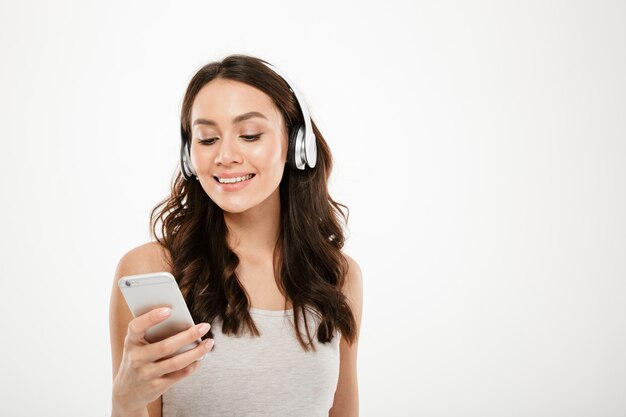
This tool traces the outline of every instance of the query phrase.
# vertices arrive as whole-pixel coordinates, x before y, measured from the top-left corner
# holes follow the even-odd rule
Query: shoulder
[[[169,252],[157,242],[148,242],[132,249],[126,252],[120,259],[117,265],[114,275],[110,304],[111,319],[117,321],[123,322],[126,324],[132,319],[132,315],[126,304],[118,287],[118,282],[121,277],[146,273],[166,271],[172,273],[171,268],[169,265]]]
[[[360,267],[358,263],[350,256],[343,251],[342,254],[346,261],[348,265],[348,270],[346,275],[346,279],[344,285],[344,292],[348,295],[356,295],[355,292],[362,292],[362,272]]]
[[[357,325],[360,325],[363,307],[363,282],[361,269],[358,263],[351,257],[342,251],[342,254],[346,260],[348,265],[348,269],[342,291],[348,299],[355,314],[355,318],[357,321]]]
[[[168,250],[161,245],[157,241],[152,241],[133,248],[125,253],[118,262],[116,276],[132,275],[153,272],[159,272],[164,271],[171,272],[171,258]]]

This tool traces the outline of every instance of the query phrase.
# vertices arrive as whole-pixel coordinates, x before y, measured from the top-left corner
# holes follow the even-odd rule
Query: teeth
[[[247,175],[242,177],[228,178],[221,178],[217,177],[217,178],[219,182],[224,184],[233,183],[244,181],[249,179],[252,178],[253,174],[249,174]]]

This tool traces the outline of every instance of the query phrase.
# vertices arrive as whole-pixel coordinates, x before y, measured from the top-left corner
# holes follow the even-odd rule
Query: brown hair
[[[298,340],[305,351],[309,350],[307,343],[315,350],[308,328],[306,313],[311,306],[320,321],[316,337],[320,343],[331,342],[336,328],[351,345],[356,338],[356,321],[342,289],[345,283],[348,266],[346,259],[341,252],[345,240],[343,226],[347,224],[349,212],[348,207],[333,200],[328,193],[327,184],[332,168],[332,157],[325,139],[312,122],[318,150],[316,166],[302,171],[286,167],[279,186],[281,213],[279,237],[274,252],[274,271],[278,288],[285,297],[292,302]],[[248,311],[249,299],[237,276],[238,257],[228,246],[226,237],[228,232],[221,207],[211,200],[197,180],[187,180],[179,171],[173,179],[169,196],[154,207],[150,216],[151,234],[170,254],[170,265],[195,322],[210,322],[218,316],[222,319],[222,333],[239,335],[243,324],[256,336],[260,334]],[[183,100],[181,115],[181,138],[183,146],[191,137],[190,118],[193,101],[202,87],[212,80],[218,78],[239,81],[255,87],[270,96],[282,115],[288,131],[296,124],[304,123],[297,101],[285,80],[263,64],[261,59],[245,55],[236,54],[202,66],[190,81]],[[303,314],[309,342],[305,343],[299,329],[299,314]],[[162,237],[157,236],[157,221],[162,221],[161,230]],[[205,337],[213,337],[212,329]]]

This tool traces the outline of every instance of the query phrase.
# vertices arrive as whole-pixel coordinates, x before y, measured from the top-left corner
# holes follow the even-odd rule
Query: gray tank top
[[[258,338],[247,331],[239,336],[226,336],[221,333],[221,319],[216,319],[211,323],[215,342],[214,346],[194,373],[175,384],[162,395],[162,417],[208,417],[212,416],[227,417],[327,417],[333,402],[339,374],[339,347],[341,332],[337,329],[332,342],[323,344],[318,341],[316,335],[319,319],[309,311],[306,312],[310,331],[317,351],[305,352],[299,343],[295,331],[293,309],[279,311],[250,308],[250,314],[261,334]],[[301,313],[300,326],[304,341],[308,341],[303,318]]]

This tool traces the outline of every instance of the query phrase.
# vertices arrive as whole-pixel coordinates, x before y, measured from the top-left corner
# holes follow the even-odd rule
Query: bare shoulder
[[[151,241],[134,248],[125,253],[121,258],[117,266],[116,277],[122,277],[120,276],[164,271],[171,272],[170,262],[171,258],[168,250],[155,241]]]
[[[357,328],[360,329],[363,307],[363,282],[361,269],[358,263],[351,257],[344,252],[342,253],[348,264],[348,269],[344,286],[342,290],[348,299],[350,303],[357,322]]]
[[[350,256],[343,251],[342,254],[346,260],[348,264],[348,269],[344,289],[348,296],[358,296],[362,291],[362,272],[360,267],[358,263]]]

